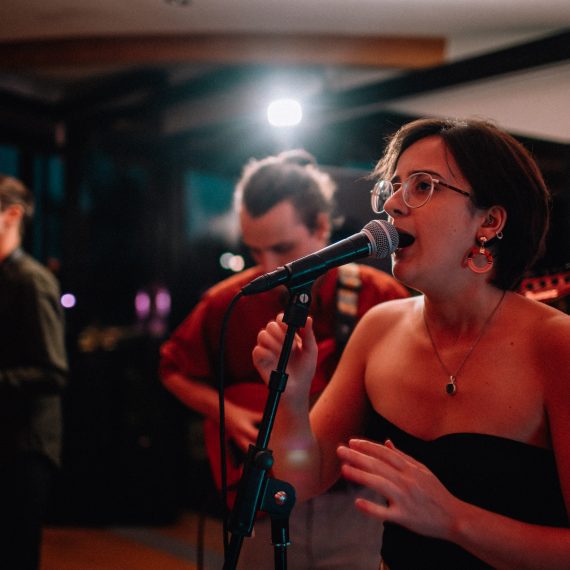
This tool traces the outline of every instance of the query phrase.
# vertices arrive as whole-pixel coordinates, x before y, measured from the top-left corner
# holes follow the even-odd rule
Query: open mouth
[[[397,229],[397,231],[399,236],[399,240],[398,247],[399,249],[407,247],[413,244],[415,240],[415,237],[408,233],[400,229]]]

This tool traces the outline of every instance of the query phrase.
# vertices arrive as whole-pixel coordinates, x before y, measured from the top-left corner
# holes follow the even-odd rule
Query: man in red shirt
[[[232,299],[251,280],[293,260],[315,252],[328,244],[331,231],[335,185],[331,178],[317,167],[312,156],[303,151],[290,151],[248,163],[236,188],[235,203],[239,217],[243,241],[250,251],[257,265],[216,285],[206,292],[196,307],[161,348],[160,374],[165,387],[186,405],[206,418],[205,431],[210,462],[215,466],[219,455],[218,445],[219,405],[216,378],[220,332],[224,316]],[[250,443],[255,443],[267,390],[252,364],[251,352],[256,343],[258,332],[287,305],[288,291],[280,287],[257,295],[244,297],[234,307],[226,332],[225,377],[226,388],[225,419],[230,455],[236,465],[228,464],[228,483],[231,489],[238,481],[241,473],[238,456],[245,453]],[[358,489],[343,485],[305,504],[296,504],[291,515],[290,534],[293,546],[287,553],[292,568],[328,568],[358,569],[374,567],[374,560],[379,561],[381,527],[360,516],[357,524],[345,525],[343,521],[344,509],[351,508]],[[319,361],[312,390],[315,400],[332,375],[351,327],[368,309],[380,302],[408,296],[407,290],[387,274],[371,267],[351,264],[328,272],[316,280],[312,288],[311,314],[319,347]],[[240,558],[242,568],[264,568],[273,566],[272,548],[268,537],[265,541],[245,539]],[[256,537],[266,532],[267,521],[258,521],[255,527]],[[213,468],[215,483],[220,484],[220,472]]]

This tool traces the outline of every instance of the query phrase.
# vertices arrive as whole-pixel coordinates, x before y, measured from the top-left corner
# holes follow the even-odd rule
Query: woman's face
[[[418,208],[410,208],[404,203],[401,189],[388,199],[384,207],[396,227],[413,235],[416,241],[410,246],[396,251],[393,257],[393,270],[396,277],[409,286],[425,292],[430,288],[439,291],[451,286],[455,288],[468,273],[465,264],[466,255],[475,242],[482,214],[477,214],[467,197],[451,190],[442,185],[435,184],[433,195],[426,204]],[[431,136],[420,140],[405,150],[399,159],[391,182],[403,182],[411,175],[418,172],[427,172],[437,179],[471,193],[471,187],[460,171],[440,136]]]

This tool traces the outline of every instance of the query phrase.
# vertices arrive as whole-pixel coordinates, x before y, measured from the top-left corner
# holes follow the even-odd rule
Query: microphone
[[[308,284],[332,268],[342,265],[363,257],[373,256],[379,259],[389,256],[398,248],[400,236],[394,225],[382,220],[372,220],[366,224],[360,232],[322,249],[316,252],[293,261],[268,273],[264,274],[253,280],[241,289],[242,295],[250,295],[260,293],[274,288],[280,285],[286,285],[290,287],[298,287]],[[407,238],[412,236],[403,234],[402,239]]]

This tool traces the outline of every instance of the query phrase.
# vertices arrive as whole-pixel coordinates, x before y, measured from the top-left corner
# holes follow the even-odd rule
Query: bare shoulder
[[[541,360],[548,372],[548,392],[559,402],[565,401],[566,405],[570,404],[570,316],[557,311],[556,313],[548,316],[543,322],[539,330],[541,340],[539,348]]]
[[[570,315],[542,303],[532,302],[532,321],[533,325],[532,330],[528,331],[536,341],[536,346],[543,358],[552,355],[556,354],[566,359],[570,358]]]
[[[377,305],[370,309],[363,317],[356,328],[355,333],[360,334],[370,334],[372,330],[376,336],[400,326],[409,320],[411,316],[417,312],[423,305],[423,296],[414,296],[406,298],[390,300]]]
[[[536,310],[538,317],[534,322],[535,326],[527,332],[532,335],[533,345],[536,349],[537,367],[541,371],[544,393],[544,400],[550,434],[562,485],[566,494],[570,493],[570,316],[549,306],[542,305]]]
[[[520,320],[524,324],[523,333],[528,335],[535,353],[534,355],[544,373],[546,395],[547,399],[570,402],[570,316],[561,311],[539,302],[530,301],[527,310],[529,317]]]

